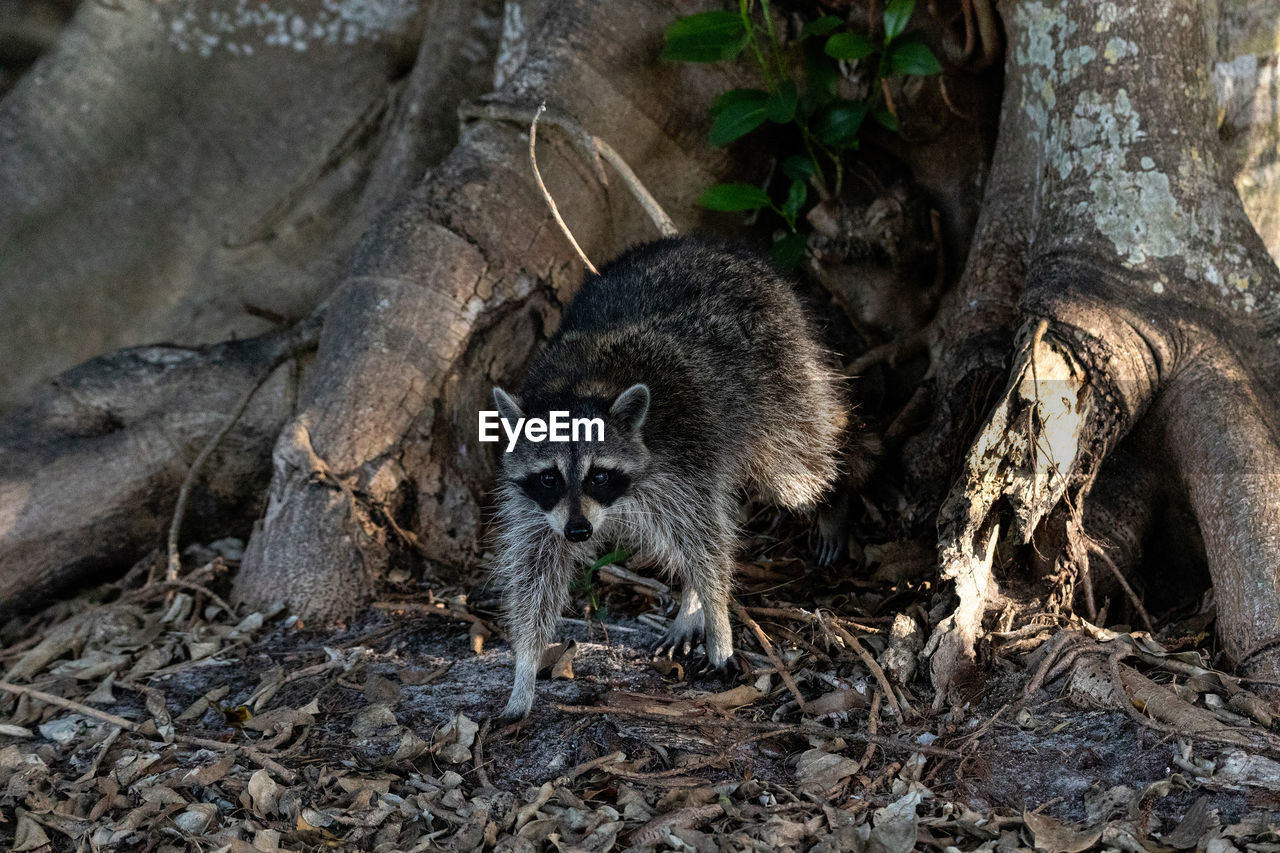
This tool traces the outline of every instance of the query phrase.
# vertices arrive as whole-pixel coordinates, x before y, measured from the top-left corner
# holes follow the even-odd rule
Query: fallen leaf
[[[1101,828],[1081,830],[1072,827],[1049,816],[1032,812],[1024,812],[1023,819],[1032,834],[1036,847],[1051,853],[1080,853],[1094,846],[1102,835]]]
[[[438,730],[434,736],[432,750],[448,763],[460,763],[470,760],[471,756],[470,748],[479,729],[479,725],[462,713],[458,711],[450,723]]]
[[[796,764],[796,774],[802,790],[821,796],[845,779],[858,771],[860,766],[858,762],[843,756],[828,753],[821,749],[813,748],[801,754]]]
[[[834,690],[806,703],[805,714],[813,716],[822,716],[843,713],[867,707],[869,703],[866,695],[854,689],[840,689]]]
[[[570,642],[564,651],[551,667],[551,673],[550,677],[553,679],[568,679],[570,680],[574,678],[573,667],[573,660],[578,648],[576,642]]]
[[[49,845],[50,841],[43,829],[35,820],[31,818],[25,809],[16,808],[17,822],[13,844],[10,850],[19,853],[23,851],[36,851]]]
[[[371,703],[379,703],[394,706],[400,701],[401,697],[400,687],[393,681],[383,676],[370,673],[366,677],[363,687],[364,697]]]
[[[873,819],[873,827],[868,838],[867,853],[909,853],[915,848],[918,831],[918,819],[915,810],[921,799],[919,792],[913,792],[886,806],[876,810]]]
[[[233,765],[235,757],[233,753],[227,752],[218,762],[189,770],[181,779],[182,785],[210,786],[221,780],[227,773]]]
[[[261,817],[266,817],[275,810],[279,797],[279,787],[266,770],[260,768],[251,775],[247,788],[252,804],[253,811]]]
[[[1191,849],[1197,847],[1200,838],[1218,822],[1210,809],[1210,800],[1208,796],[1201,796],[1184,815],[1174,830],[1162,836],[1160,840],[1166,845],[1178,849]]]
[[[173,818],[174,825],[186,835],[197,836],[205,834],[217,813],[217,807],[209,803],[199,803],[190,805],[182,812]]]
[[[752,704],[766,695],[753,685],[738,685],[728,690],[701,697],[701,701],[723,710],[738,708]]]
[[[650,661],[650,667],[665,677],[673,678],[677,681],[685,681],[685,671],[683,666],[679,662],[663,657],[658,657]]]

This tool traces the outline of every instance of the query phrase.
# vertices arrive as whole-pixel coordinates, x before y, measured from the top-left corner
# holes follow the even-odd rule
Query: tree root
[[[199,348],[156,346],[125,350],[85,363],[37,390],[26,405],[0,422],[0,615],[29,609],[88,575],[115,573],[130,565],[155,544],[172,521],[181,483],[191,469],[187,462],[204,450],[219,463],[200,488],[188,487],[187,497],[202,522],[247,523],[262,485],[270,444],[292,405],[290,381],[277,366],[314,345],[320,327],[317,320],[257,338]],[[241,415],[229,422],[227,414],[237,409],[265,376],[270,378]],[[211,438],[222,432],[217,451],[211,448]]]
[[[1048,323],[1041,320],[1025,337],[1007,387],[978,436],[966,460],[966,469],[939,513],[941,578],[953,582],[959,602],[954,612],[936,627],[924,650],[941,703],[949,689],[975,663],[975,644],[981,635],[983,617],[996,592],[991,566],[1002,526],[1021,543],[1028,543],[1038,524],[1067,493],[1068,483],[1078,476],[1091,430],[1093,397],[1082,368],[1067,345],[1048,332]]]

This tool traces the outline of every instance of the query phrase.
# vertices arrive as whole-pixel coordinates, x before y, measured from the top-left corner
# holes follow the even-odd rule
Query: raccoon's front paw
[[[662,638],[653,646],[652,651],[655,656],[664,656],[670,659],[677,655],[688,657],[703,639],[703,625],[701,620],[682,620],[677,618],[672,624]]]

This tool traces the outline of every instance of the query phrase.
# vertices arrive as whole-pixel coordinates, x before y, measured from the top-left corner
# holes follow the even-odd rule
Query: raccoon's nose
[[[584,517],[569,520],[566,524],[564,530],[565,537],[573,542],[580,542],[585,541],[591,537],[593,530],[592,526],[588,520]]]

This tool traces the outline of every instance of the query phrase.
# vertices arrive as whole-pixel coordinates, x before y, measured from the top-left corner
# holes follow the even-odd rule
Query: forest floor
[[[4,629],[0,707],[0,837],[12,850],[722,850],[873,851],[1109,848],[1131,850],[1280,850],[1280,742],[1268,732],[1270,705],[1206,666],[1185,641],[1099,629],[1075,619],[1039,620],[994,635],[969,703],[935,711],[926,675],[912,671],[928,621],[930,549],[908,543],[865,550],[862,571],[813,574],[791,555],[804,545],[777,539],[749,550],[765,556],[741,566],[735,635],[743,674],[734,680],[699,679],[648,651],[675,608],[667,589],[619,567],[602,568],[576,599],[592,617],[566,620],[530,719],[512,728],[489,723],[507,697],[511,661],[483,580],[464,585],[404,577],[383,587],[381,601],[340,631],[314,630],[282,615],[233,613],[223,603],[239,543],[188,550],[193,568],[179,584],[144,583],[148,568]]]

